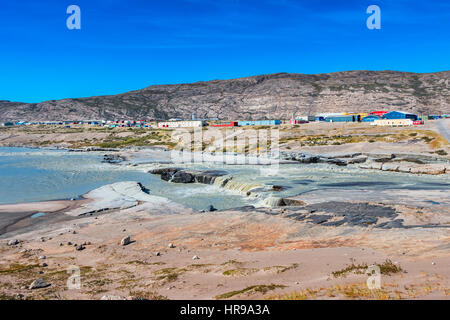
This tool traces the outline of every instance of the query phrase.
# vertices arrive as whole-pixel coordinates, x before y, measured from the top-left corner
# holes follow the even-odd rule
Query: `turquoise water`
[[[42,217],[46,215],[46,213],[45,213],[40,212],[36,213],[29,217],[32,219]]]
[[[76,198],[90,191],[103,185],[121,181],[139,181],[149,189],[151,194],[166,197],[189,207],[200,210],[205,209],[211,204],[219,209],[230,208],[230,206],[240,206],[248,204],[241,196],[233,194],[222,194],[219,198],[214,186],[192,184],[188,185],[176,185],[163,181],[159,177],[144,172],[102,162],[104,152],[71,152],[58,150],[0,147],[0,204],[40,201]]]
[[[113,165],[102,162],[104,152],[71,152],[59,150],[32,149],[26,148],[9,148],[1,147],[0,152],[0,204],[65,199],[77,198],[91,190],[107,184],[122,181],[138,181],[150,190],[150,194],[166,197],[176,202],[198,210],[203,210],[212,205],[218,209],[224,209],[250,205],[265,205],[260,198],[246,197],[245,192],[249,187],[260,184],[263,190],[262,197],[266,197],[272,194],[277,197],[293,196],[316,189],[344,189],[350,192],[360,192],[366,190],[404,189],[413,190],[450,190],[447,176],[427,176],[366,170],[349,167],[341,167],[318,164],[304,165],[292,164],[280,165],[278,172],[272,176],[261,175],[260,166],[206,164],[185,166],[192,169],[219,169],[228,171],[233,177],[233,183],[223,188],[214,185],[194,184],[174,184],[161,180],[159,176],[149,174],[145,170],[122,165]],[[277,185],[285,187],[281,192],[270,191],[269,185]],[[154,155],[148,158],[156,159]]]

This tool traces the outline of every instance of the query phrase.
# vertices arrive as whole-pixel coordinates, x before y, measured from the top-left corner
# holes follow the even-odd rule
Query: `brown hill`
[[[55,100],[38,103],[27,103],[0,101],[0,120],[61,120],[96,119],[179,118],[190,118],[194,111],[197,117],[204,118],[217,117],[221,119],[259,119],[274,118],[287,119],[294,113],[298,115],[312,115],[323,112],[362,111],[370,111],[376,109],[409,111],[421,114],[450,113],[450,71],[421,74],[391,71],[350,71],[325,74],[312,75],[281,73],[228,80],[217,80],[184,84],[151,86],[143,89],[116,95]]]

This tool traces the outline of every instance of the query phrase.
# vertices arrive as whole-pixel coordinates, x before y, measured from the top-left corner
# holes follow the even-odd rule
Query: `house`
[[[315,120],[315,116],[307,115],[309,116],[301,116],[295,117],[295,120],[300,121],[305,121],[308,122],[313,121]],[[304,123],[306,122],[302,122]]]
[[[392,111],[383,115],[382,119],[409,119],[413,121],[417,120],[418,118],[418,116],[414,114],[408,112],[398,111]]]
[[[300,119],[296,118],[298,119],[291,119],[289,120],[289,124],[300,124],[309,123],[309,121],[307,120]],[[314,121],[313,119],[312,121]]]

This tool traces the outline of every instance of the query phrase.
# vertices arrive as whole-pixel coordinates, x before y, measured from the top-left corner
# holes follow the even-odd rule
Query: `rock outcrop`
[[[203,171],[193,170],[187,170],[179,168],[159,168],[149,171],[153,174],[160,175],[162,180],[174,183],[194,183],[194,182],[206,184],[213,184],[216,178],[229,174],[225,171],[217,170],[207,170]]]
[[[303,164],[318,163],[326,163],[341,166],[345,166],[353,164],[357,165],[360,169],[368,169],[407,173],[436,175],[450,173],[450,164],[448,160],[441,158],[441,159],[430,156],[409,154],[364,154],[356,152],[355,153],[314,155],[300,152],[280,152],[280,158],[284,160],[293,160]]]

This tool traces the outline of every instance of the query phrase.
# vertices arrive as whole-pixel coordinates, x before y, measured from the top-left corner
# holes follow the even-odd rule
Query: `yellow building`
[[[345,115],[360,115],[361,120],[364,117],[368,116],[370,114],[368,113],[363,112],[361,113],[350,112],[346,112],[342,114]]]

